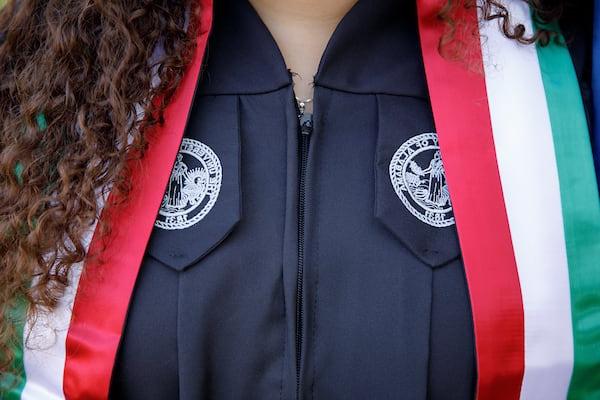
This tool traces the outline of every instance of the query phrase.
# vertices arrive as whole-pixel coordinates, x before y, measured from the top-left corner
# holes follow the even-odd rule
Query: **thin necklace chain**
[[[295,99],[298,105],[299,111],[300,111],[300,115],[303,115],[307,105],[311,103],[313,100],[313,98],[310,98],[302,99],[295,95]],[[291,71],[292,75],[298,77],[302,80],[303,79],[301,75],[295,72]]]
[[[299,110],[301,115],[305,113],[304,112],[306,108],[307,105],[313,101],[313,99],[312,98],[306,99],[300,99],[299,97],[295,96],[296,102],[297,100]]]

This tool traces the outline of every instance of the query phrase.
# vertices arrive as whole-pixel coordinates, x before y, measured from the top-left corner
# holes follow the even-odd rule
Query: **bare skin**
[[[339,22],[343,17],[358,0],[249,0],[273,36],[282,54],[288,68],[293,72],[297,74],[294,78],[294,89],[298,98],[303,99],[308,99],[312,98],[313,87],[312,86],[313,78],[317,71],[321,57],[330,38]]]

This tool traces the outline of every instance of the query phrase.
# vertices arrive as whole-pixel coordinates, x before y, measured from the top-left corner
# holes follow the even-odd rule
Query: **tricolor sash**
[[[600,399],[600,201],[597,189],[588,128],[577,79],[567,47],[555,42],[546,47],[521,45],[502,36],[497,20],[478,23],[477,7],[461,11],[459,16],[466,26],[456,30],[455,36],[465,57],[460,61],[442,57],[438,51],[440,37],[445,34],[445,23],[436,17],[445,0],[421,0],[419,4],[420,35],[429,91],[455,215],[472,305],[477,355],[478,375],[477,396],[478,400],[545,399]],[[530,33],[535,27],[527,2],[517,0],[505,0],[513,23],[522,23]]]
[[[460,10],[461,27],[453,35],[462,45],[462,60],[441,56],[438,45],[447,25],[436,16],[447,0],[418,0],[419,29],[427,80],[461,246],[473,312],[478,368],[477,398],[481,400],[600,399],[600,205],[586,119],[577,80],[567,48],[557,42],[545,47],[521,45],[502,36],[497,21],[478,23],[477,8]],[[169,175],[182,139],[197,82],[212,18],[212,0],[202,0],[201,29],[193,62],[165,116],[165,124],[154,131],[142,167],[134,169],[134,185],[126,206],[109,217],[116,228],[103,253],[101,266],[92,258],[73,273],[71,287],[55,313],[17,327],[33,346],[21,346],[16,352],[15,368],[23,372],[5,399],[72,399],[101,400],[107,398],[113,366],[133,288]],[[505,0],[515,22],[522,22],[530,33],[535,27],[527,4],[521,0]],[[92,253],[102,245],[91,229],[88,239]],[[38,336],[51,344],[39,347],[35,345]]]
[[[110,238],[104,240],[92,228],[84,241],[92,255],[99,249],[103,249],[101,257],[91,257],[82,265],[76,265],[70,278],[70,287],[52,314],[41,312],[32,327],[24,316],[25,308],[20,306],[21,318],[13,316],[24,339],[16,352],[15,369],[21,372],[21,376],[1,382],[10,388],[10,392],[2,395],[3,400],[59,400],[63,399],[96,400],[108,398],[111,375],[130,300],[145,251],[184,132],[199,77],[212,20],[212,0],[200,0],[200,25],[193,59],[172,100],[164,112],[165,123],[152,129],[148,139],[148,148],[141,164],[132,169],[132,187],[126,205],[108,214],[113,231]]]

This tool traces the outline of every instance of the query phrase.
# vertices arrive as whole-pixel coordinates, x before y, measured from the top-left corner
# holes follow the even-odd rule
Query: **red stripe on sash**
[[[430,96],[444,164],[449,185],[471,299],[477,354],[478,377],[477,400],[511,400],[519,398],[524,370],[524,314],[519,280],[496,158],[479,38],[477,8],[459,9],[453,17],[459,20],[454,39],[462,56],[460,60],[452,60],[439,54],[439,40],[444,34],[446,25],[437,15],[446,0],[419,0],[418,9],[421,43]]]
[[[85,266],[74,303],[72,317],[66,341],[66,359],[63,388],[66,399],[100,400],[108,398],[111,376],[118,346],[120,341],[130,300],[138,273],[172,167],[182,139],[201,68],[204,53],[212,21],[212,0],[201,0],[200,32],[194,57],[172,101],[165,111],[165,125],[156,127],[149,139],[149,146],[141,165],[132,172],[132,181],[137,183],[132,189],[126,205],[110,215],[113,232],[107,246],[103,251],[101,264],[91,258]],[[89,249],[92,254],[102,246],[100,238],[95,234]]]

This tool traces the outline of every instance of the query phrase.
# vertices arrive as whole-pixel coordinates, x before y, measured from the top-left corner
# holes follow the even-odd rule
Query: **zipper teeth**
[[[309,140],[308,135],[300,133],[301,146],[300,165],[299,194],[298,219],[298,257],[297,280],[296,326],[296,397],[299,398],[300,386],[300,371],[302,355],[303,333],[303,287],[304,265],[304,252],[305,242],[304,234],[305,228],[305,204],[306,192],[305,187]]]

